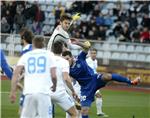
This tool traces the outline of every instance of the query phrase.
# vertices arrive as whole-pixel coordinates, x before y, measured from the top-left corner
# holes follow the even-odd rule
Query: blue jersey
[[[1,67],[4,72],[5,72],[6,76],[10,79],[12,78],[13,73],[11,69],[6,60],[4,53],[2,49],[0,49],[1,59]]]
[[[93,101],[94,101],[94,97],[96,90],[97,90],[102,87],[104,87],[106,83],[105,82],[101,80],[101,74],[94,74],[94,72],[92,68],[88,66],[87,62],[86,61],[86,55],[88,54],[82,51],[78,56],[75,62],[70,68],[70,76],[77,80],[81,87],[81,105],[84,106],[90,106]]]
[[[29,45],[25,46],[26,47],[22,50],[21,55],[25,54],[27,52],[32,50],[32,44],[27,44]]]

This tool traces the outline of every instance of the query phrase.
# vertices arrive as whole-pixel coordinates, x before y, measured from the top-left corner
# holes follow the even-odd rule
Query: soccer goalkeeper
[[[73,39],[69,37],[68,31],[73,23],[74,22],[80,18],[80,13],[77,13],[71,17],[69,14],[63,14],[60,18],[60,23],[55,29],[49,40],[47,47],[48,50],[52,50],[52,46],[55,41],[61,40],[65,42],[65,45],[67,49],[69,45],[70,47],[71,45],[71,40],[73,40]],[[64,49],[65,51],[65,48]]]

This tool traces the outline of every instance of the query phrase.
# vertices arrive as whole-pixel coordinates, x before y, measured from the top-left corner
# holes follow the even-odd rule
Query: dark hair
[[[58,41],[60,40],[56,41],[55,41],[52,46],[52,52],[54,52],[56,54],[61,54],[63,50],[63,41]]]
[[[22,27],[19,32],[20,36],[22,34],[27,30],[29,29],[25,27]]]
[[[39,49],[44,48],[44,37],[39,36],[35,36],[37,37],[33,38],[32,43],[33,44],[35,48],[41,48]]]
[[[68,56],[72,57],[72,55],[71,51],[64,51],[62,54],[62,56]]]
[[[96,52],[98,51],[94,48],[91,48],[90,51],[94,51]]]
[[[33,33],[29,30],[25,29],[22,35],[21,34],[21,39],[26,41],[27,43],[32,44],[32,40],[34,36],[33,37]]]
[[[60,21],[63,22],[65,20],[72,20],[71,16],[68,14],[63,14],[62,16],[61,14]]]

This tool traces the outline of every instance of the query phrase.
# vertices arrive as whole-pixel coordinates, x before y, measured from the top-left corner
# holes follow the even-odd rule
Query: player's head
[[[59,40],[55,42],[54,42],[52,46],[52,52],[54,52],[56,54],[60,55],[62,53],[63,49],[63,41],[59,41]]]
[[[68,30],[72,19],[70,15],[68,14],[63,14],[60,18],[60,23],[63,29],[66,31]]]
[[[28,30],[26,27],[22,27],[19,32],[20,36],[22,36],[25,31]]]
[[[32,42],[33,48],[37,48],[41,49],[44,48],[44,37],[40,36],[35,36],[37,37],[33,38]]]
[[[74,64],[73,63],[74,58],[71,52],[69,51],[64,51],[62,54],[63,57],[67,60],[68,60],[70,65]]]
[[[91,60],[95,60],[97,55],[97,50],[95,48],[91,48],[90,51],[90,57],[93,59]]]
[[[21,35],[20,33],[21,37],[21,45],[25,46],[27,44],[32,44],[32,40],[34,36],[33,35],[33,34],[30,30],[26,29],[25,28],[23,32],[22,30],[22,34],[20,31]]]

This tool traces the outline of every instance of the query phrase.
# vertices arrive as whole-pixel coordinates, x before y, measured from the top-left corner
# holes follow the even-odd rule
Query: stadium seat
[[[128,45],[126,51],[131,52],[135,51],[134,50],[134,46],[132,45]]]
[[[129,54],[128,60],[132,61],[136,61],[136,54]]]
[[[118,47],[118,51],[126,51],[126,45],[119,45]]]
[[[138,54],[137,57],[138,58],[135,60],[139,61],[143,61],[141,62],[145,61],[145,55],[141,54]]]
[[[143,47],[141,46],[136,46],[135,51],[138,52],[143,52]]]
[[[128,54],[126,53],[121,53],[120,58],[122,60],[128,60]]]
[[[15,47],[14,44],[8,44],[6,50],[8,51],[8,55],[14,56],[14,51]]]
[[[1,49],[6,50],[6,43],[1,43]]]
[[[43,4],[42,6],[41,4],[41,9],[42,11],[46,11],[47,7],[47,6]]]
[[[6,50],[11,51],[13,51],[15,48],[14,44],[9,44],[8,43],[7,48]]]
[[[146,62],[150,62],[150,55],[148,55],[145,60]]]
[[[47,7],[47,11],[49,12],[53,11],[54,7],[51,5]]]
[[[118,50],[118,48],[117,44],[113,44],[110,46],[111,50],[115,50],[113,51]]]
[[[46,3],[46,1],[44,0],[38,0],[38,3],[41,4],[41,5]]]
[[[120,53],[119,53],[116,52],[112,54],[111,58],[114,59],[119,60],[120,58]]]
[[[13,43],[14,41],[13,36],[8,36],[5,41],[8,43]]]
[[[16,36],[15,38],[14,36],[14,43],[19,44],[21,43],[21,37],[20,36]]]
[[[100,43],[96,43],[92,46],[97,49],[101,49],[102,48]]]
[[[109,50],[110,48],[110,47],[109,43],[104,43],[102,46],[103,50]]]
[[[15,48],[16,53],[17,52],[21,52],[22,50],[22,46],[20,45],[16,45]]]
[[[103,57],[104,58],[108,59],[111,58],[111,53],[109,52],[104,52]]]
[[[54,14],[50,12],[48,15],[48,17],[55,20],[55,18]]]
[[[97,58],[103,58],[103,52],[102,51],[98,51],[97,54]]]
[[[146,46],[145,48],[144,46],[144,52],[146,52],[150,53],[150,47]]]

